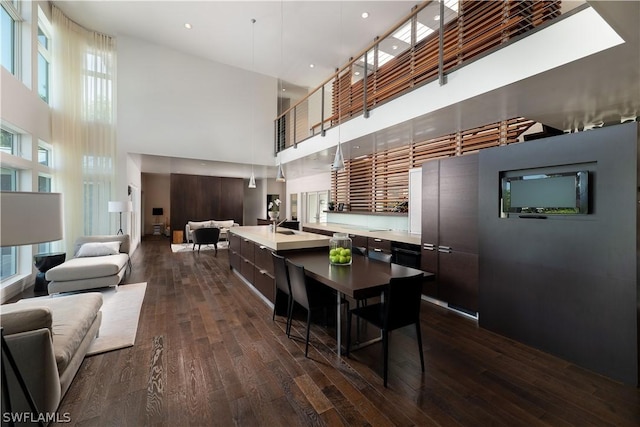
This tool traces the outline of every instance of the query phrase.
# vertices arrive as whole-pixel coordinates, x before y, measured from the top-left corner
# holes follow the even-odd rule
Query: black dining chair
[[[195,250],[196,243],[198,246],[198,254],[200,251],[201,245],[214,245],[215,251],[215,256],[217,256],[217,244],[219,240],[220,233],[220,229],[216,227],[205,227],[194,230],[192,235],[193,241],[193,250]]]
[[[275,295],[273,315],[272,321],[273,319],[275,322],[276,308],[279,304],[279,300],[283,297],[287,297],[286,310],[286,333],[289,338],[290,332],[293,305],[293,301],[287,265],[284,257],[272,252],[275,278]]]
[[[422,372],[424,372],[424,360],[420,324],[420,311],[423,275],[421,273],[416,275],[402,278],[391,278],[389,284],[383,293],[382,302],[356,308],[350,311],[347,320],[347,341],[345,353],[348,357],[350,351],[352,314],[380,328],[382,333],[384,385],[387,388],[389,332],[415,323]]]
[[[329,288],[319,283],[313,283],[307,277],[305,271],[304,266],[296,264],[287,259],[286,262],[289,274],[289,278],[291,286],[291,293],[294,301],[307,310],[306,336],[305,357],[308,357],[311,317],[312,312],[321,309],[325,310],[331,307],[336,307],[337,298],[335,293]],[[341,303],[346,304],[347,312],[349,311],[349,304],[347,300],[342,298]],[[339,310],[340,306],[335,308]],[[340,328],[340,325],[335,326]]]

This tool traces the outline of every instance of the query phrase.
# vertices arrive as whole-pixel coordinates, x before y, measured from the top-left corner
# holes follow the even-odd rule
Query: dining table
[[[397,278],[408,277],[422,274],[425,281],[435,280],[435,274],[395,263],[389,263],[372,259],[361,255],[352,255],[351,265],[343,265],[331,264],[327,251],[294,251],[286,253],[285,257],[296,264],[304,266],[306,276],[315,280],[335,290],[337,295],[336,328],[337,354],[341,356],[341,313],[340,304],[344,296],[359,300],[381,295],[383,291],[390,283],[390,278]]]

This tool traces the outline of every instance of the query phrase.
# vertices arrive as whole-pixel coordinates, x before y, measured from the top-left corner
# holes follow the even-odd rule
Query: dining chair
[[[286,261],[288,270],[293,300],[307,310],[305,357],[308,357],[311,317],[312,312],[321,309],[325,310],[336,305],[336,295],[330,288],[318,283],[311,283],[311,279],[307,279],[304,266],[295,264],[288,259]],[[342,298],[340,302],[346,304],[347,312],[349,311],[349,303],[346,299]],[[339,328],[340,324],[335,326]],[[340,310],[340,307],[335,308]]]
[[[293,303],[290,280],[285,258],[272,251],[276,289],[273,313],[273,317],[272,320],[275,321],[276,311],[276,307],[278,306],[279,298],[286,296],[287,300],[286,307],[286,333],[289,338],[290,334],[291,320],[292,315]]]
[[[389,332],[415,323],[422,372],[424,372],[424,360],[420,324],[420,311],[423,273],[401,278],[392,278],[383,293],[382,302],[356,308],[350,311],[347,320],[347,341],[345,355],[349,355],[351,340],[351,334],[352,314],[380,328],[382,333],[383,359],[383,370],[384,386],[387,388]]]

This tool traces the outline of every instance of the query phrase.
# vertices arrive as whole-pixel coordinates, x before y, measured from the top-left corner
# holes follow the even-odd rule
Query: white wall
[[[128,153],[136,153],[240,163],[273,165],[273,120],[276,116],[276,79],[185,54],[138,39],[122,36],[118,36],[118,137],[120,145]],[[253,110],[255,121],[251,120]]]

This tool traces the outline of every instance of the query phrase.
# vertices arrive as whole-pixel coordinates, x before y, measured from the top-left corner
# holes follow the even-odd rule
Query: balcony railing
[[[370,110],[407,92],[437,79],[442,84],[446,84],[446,75],[474,59],[500,48],[527,33],[559,17],[561,13],[561,1],[479,0],[433,0],[417,5],[408,16],[356,56],[303,99],[276,118],[274,127],[275,151],[278,152],[299,143],[347,120],[362,115],[367,118]]]

